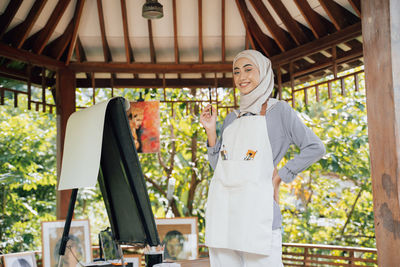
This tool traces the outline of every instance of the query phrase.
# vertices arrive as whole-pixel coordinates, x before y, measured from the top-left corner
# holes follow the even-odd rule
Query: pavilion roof
[[[45,74],[47,85],[55,84],[55,69],[66,66],[77,72],[77,87],[91,87],[95,83],[97,87],[152,87],[221,86],[232,87],[231,63],[236,53],[248,47],[259,50],[272,60],[275,73],[281,77],[282,84],[289,83],[291,79],[296,83],[306,81],[363,64],[362,59],[361,16],[360,0],[158,0],[164,7],[164,18],[149,21],[140,15],[145,0],[2,0],[0,6],[0,76],[24,80],[29,76],[32,83],[42,84],[42,78]]]

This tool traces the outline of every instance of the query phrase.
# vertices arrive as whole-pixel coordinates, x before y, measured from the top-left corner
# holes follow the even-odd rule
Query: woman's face
[[[166,245],[166,248],[168,252],[171,257],[176,258],[180,255],[179,254],[182,250],[182,244],[180,243],[178,238],[173,238],[169,240]]]
[[[249,93],[257,87],[260,81],[260,75],[259,70],[255,64],[248,58],[242,57],[237,60],[234,64],[233,69],[233,73],[234,81],[236,86],[240,91],[244,95]]]

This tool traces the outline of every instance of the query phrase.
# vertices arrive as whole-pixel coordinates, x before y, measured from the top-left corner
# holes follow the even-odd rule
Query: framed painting
[[[137,152],[142,153],[155,153],[160,151],[160,124],[159,105],[159,101],[142,101],[138,102],[130,102],[130,108],[128,111],[128,117]]]
[[[187,260],[194,259],[198,258],[198,234],[197,217],[189,217],[187,218],[159,219],[155,219],[160,239],[165,246],[164,251],[164,259],[177,260]]]
[[[135,255],[131,254],[133,255],[124,255],[124,260],[126,263],[128,267],[140,267],[141,265],[141,255]]]
[[[101,251],[101,255],[102,255],[105,261],[115,260],[119,260],[120,259],[120,255],[118,251],[118,247],[115,241],[114,241],[112,232],[110,228],[107,228],[107,229],[100,232],[99,235],[99,243]]]
[[[8,254],[4,255],[4,267],[36,267],[37,265],[35,256],[34,252],[22,252],[20,253],[16,253]]]
[[[72,220],[69,235],[69,239],[67,243],[65,254],[62,258],[62,267],[75,267],[79,264],[84,264],[92,261],[92,255],[89,224],[89,220]],[[42,222],[42,255],[43,267],[57,267],[59,260],[59,255],[58,255],[64,228],[65,221],[54,221],[50,222]]]

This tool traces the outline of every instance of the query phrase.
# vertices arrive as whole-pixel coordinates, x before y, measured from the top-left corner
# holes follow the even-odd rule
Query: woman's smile
[[[248,94],[257,87],[260,81],[260,76],[258,67],[249,59],[244,57],[240,58],[235,62],[233,70],[233,75],[235,84],[242,94]]]

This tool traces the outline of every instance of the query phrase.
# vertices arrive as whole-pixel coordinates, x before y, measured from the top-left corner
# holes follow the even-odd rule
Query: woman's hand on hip
[[[278,173],[277,167],[276,169],[275,167],[273,174],[272,180],[274,191],[274,199],[279,205],[279,188],[281,181],[281,179]]]

